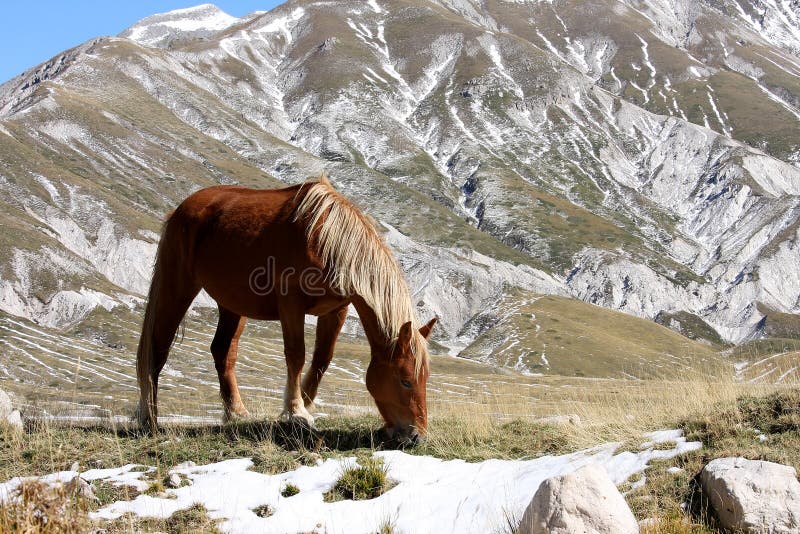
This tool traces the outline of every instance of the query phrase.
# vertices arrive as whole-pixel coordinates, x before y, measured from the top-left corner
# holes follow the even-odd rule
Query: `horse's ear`
[[[430,335],[433,328],[437,322],[438,318],[434,316],[428,323],[420,328],[419,331],[423,338],[428,339]]]
[[[412,323],[409,321],[402,325],[400,329],[398,339],[398,343],[402,346],[406,346],[410,345],[412,333]]]

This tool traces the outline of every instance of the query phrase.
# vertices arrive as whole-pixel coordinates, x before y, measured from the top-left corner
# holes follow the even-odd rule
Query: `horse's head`
[[[396,343],[383,354],[374,354],[367,371],[366,384],[386,424],[385,429],[390,438],[405,442],[415,443],[423,439],[427,431],[426,383],[429,373],[427,362],[427,354],[414,354],[412,347],[413,326],[411,322],[407,322],[401,328]],[[437,319],[433,319],[419,330],[419,335],[427,339]],[[421,358],[422,365],[416,365],[417,358]],[[420,350],[426,350],[423,343]]]

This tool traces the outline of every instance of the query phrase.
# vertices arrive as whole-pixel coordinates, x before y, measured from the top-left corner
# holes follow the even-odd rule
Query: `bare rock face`
[[[700,477],[702,488],[723,527],[748,532],[766,532],[771,534],[794,533],[800,531],[800,485],[793,467],[765,461],[750,460],[739,457],[714,459],[703,470]]]
[[[540,486],[524,514],[519,530],[520,534],[569,534],[578,532],[588,534],[618,534],[639,533],[639,525],[623,497],[602,467],[596,464],[590,464],[570,474],[555,477],[545,480]]]

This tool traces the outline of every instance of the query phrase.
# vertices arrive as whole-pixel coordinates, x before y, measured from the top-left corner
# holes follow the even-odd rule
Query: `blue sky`
[[[97,36],[117,34],[135,22],[149,15],[206,3],[202,0],[189,1],[171,0],[137,0],[120,2],[108,0],[11,0],[3,2],[0,8],[0,84],[27,69],[45,61],[65,50]],[[284,2],[276,0],[220,0],[213,3],[231,15],[239,17],[257,10],[269,10]]]

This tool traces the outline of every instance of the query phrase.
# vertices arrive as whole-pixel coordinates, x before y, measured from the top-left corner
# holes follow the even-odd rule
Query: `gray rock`
[[[10,414],[5,418],[6,423],[11,427],[15,429],[20,431],[24,429],[24,425],[23,420],[21,414],[18,410],[12,410]]]
[[[702,488],[723,527],[730,529],[771,534],[796,533],[800,530],[800,483],[793,467],[765,461],[751,460],[739,457],[713,459],[702,471],[700,478]]]
[[[6,392],[0,389],[0,420],[5,420],[9,417],[13,410],[12,402],[10,398]]]
[[[549,478],[542,483],[525,512],[519,530],[520,534],[618,534],[639,533],[639,526],[625,500],[609,477],[604,468],[596,464],[590,464],[570,474]]]
[[[168,478],[166,485],[171,488],[177,488],[181,487],[182,483],[182,479],[178,473],[171,473]]]
[[[85,480],[79,476],[76,476],[64,486],[68,495],[79,496],[89,500],[99,501],[94,492],[93,486]]]

